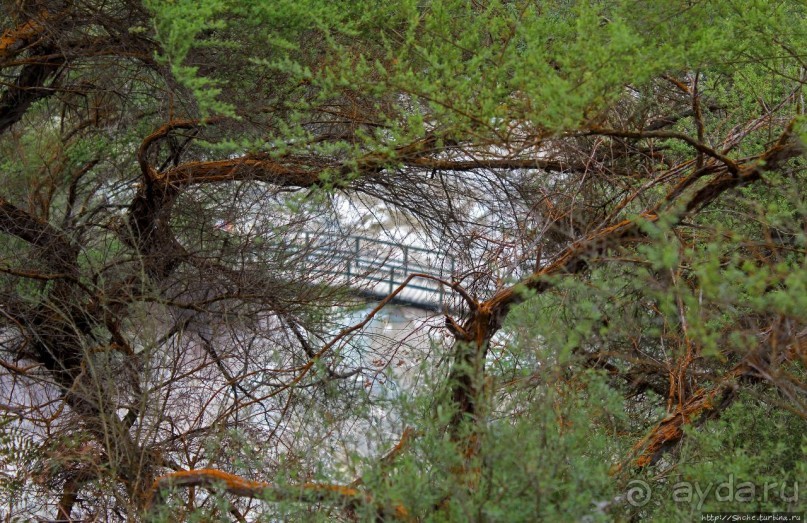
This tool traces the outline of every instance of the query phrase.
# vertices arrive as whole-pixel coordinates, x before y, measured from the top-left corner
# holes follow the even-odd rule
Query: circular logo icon
[[[637,507],[641,507],[645,505],[650,501],[652,494],[651,488],[648,483],[642,480],[634,479],[629,482],[626,494],[626,499],[631,506]]]

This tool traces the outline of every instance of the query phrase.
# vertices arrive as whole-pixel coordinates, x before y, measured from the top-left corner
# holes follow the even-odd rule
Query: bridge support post
[[[439,284],[438,285],[438,307],[441,312],[445,309],[444,304],[444,287],[442,283],[441,283]]]

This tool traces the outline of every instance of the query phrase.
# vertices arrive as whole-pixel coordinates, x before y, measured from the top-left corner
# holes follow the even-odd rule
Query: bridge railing
[[[410,276],[416,274],[407,285],[396,297],[396,301],[419,307],[436,310],[445,310],[449,308],[450,290],[440,280],[451,282],[455,269],[454,259],[428,249],[360,236],[347,237],[328,234],[303,233],[292,241],[292,249],[300,252],[309,263],[312,274],[329,278],[332,283],[346,285],[365,295],[380,299],[391,293]]]

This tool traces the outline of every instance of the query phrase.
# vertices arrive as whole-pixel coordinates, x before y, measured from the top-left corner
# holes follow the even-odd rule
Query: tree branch
[[[337,503],[348,509],[354,509],[362,505],[374,505],[380,513],[400,519],[407,519],[408,511],[401,505],[392,506],[392,511],[388,514],[385,506],[376,504],[371,496],[349,486],[318,483],[304,483],[299,485],[281,486],[268,483],[248,480],[236,475],[214,469],[197,469],[175,472],[156,478],[151,490],[150,503],[152,509],[164,502],[166,491],[172,488],[186,488],[199,486],[214,490],[221,489],[230,494],[237,496],[276,502],[281,501],[288,501],[310,503],[319,503],[328,502]]]

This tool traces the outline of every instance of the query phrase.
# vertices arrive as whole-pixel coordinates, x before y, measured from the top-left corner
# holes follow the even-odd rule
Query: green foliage
[[[580,375],[573,382],[553,381],[551,371],[538,371],[545,380],[539,388],[532,382],[524,382],[515,393],[509,392],[495,399],[496,404],[506,397],[507,410],[494,410],[482,433],[477,435],[481,452],[471,463],[465,463],[461,453],[440,428],[440,419],[435,420],[435,426],[423,427],[409,452],[396,461],[393,467],[383,469],[369,468],[362,477],[374,494],[384,500],[387,507],[403,506],[412,515],[427,521],[533,521],[537,519],[580,518],[590,516],[597,520],[606,520],[604,514],[597,512],[596,503],[614,497],[616,486],[607,473],[613,458],[624,450],[615,436],[625,422],[621,398],[610,389],[601,375],[594,373]],[[457,483],[456,470],[464,466],[481,472],[474,490]],[[414,414],[418,411],[417,402],[432,403],[432,398],[421,398],[407,408]],[[369,467],[377,467],[379,463],[370,461]]]
[[[797,512],[803,510],[805,505],[804,481],[807,471],[807,437],[804,430],[804,421],[791,412],[778,408],[778,400],[772,393],[745,393],[717,420],[710,421],[700,428],[690,427],[675,468],[648,481],[654,494],[651,502],[639,512],[643,517],[661,521],[679,521],[698,517],[703,512],[759,511],[764,512]]]
[[[4,360],[38,361],[37,373],[15,372],[14,378],[53,388],[81,422],[40,444],[16,427],[13,417],[0,419],[0,468],[21,471],[0,488],[4,502],[24,491],[36,465],[54,493],[71,473],[90,463],[98,474],[81,487],[110,501],[126,499],[136,473],[121,470],[124,458],[142,464],[147,478],[164,469],[213,466],[284,490],[315,482],[346,485],[361,476],[364,501],[349,509],[335,493],[315,502],[268,493],[256,516],[269,521],[391,518],[402,510],[422,521],[689,520],[708,510],[803,510],[803,499],[791,500],[792,486],[805,477],[803,326],[807,309],[807,208],[803,158],[791,158],[772,172],[756,173],[746,161],[771,149],[787,128],[807,142],[804,95],[807,8],[799,1],[650,1],[284,0],[146,0],[138,21],[103,45],[125,38],[118,56],[93,42],[114,32],[111,10],[137,11],[136,3],[110,1],[83,26],[76,20],[47,30],[71,32],[47,52],[90,53],[58,68],[57,81],[20,92],[58,95],[24,106],[25,118],[0,140],[1,197],[32,217],[21,232],[5,209],[0,217],[0,280],[5,303],[1,304]],[[368,339],[351,339],[318,353],[345,323],[357,323],[366,311],[312,275],[317,268],[298,238],[336,215],[333,198],[345,194],[394,206],[425,239],[447,241],[464,268],[451,276],[482,301],[518,280],[526,284],[490,344],[436,343],[425,349],[418,384],[405,391],[382,388],[398,353],[375,364]],[[155,520],[224,521],[248,503],[213,487],[206,493],[177,488],[152,516]],[[685,433],[641,471],[631,466],[647,433],[701,393],[720,387],[717,403],[685,420]],[[726,481],[779,484],[766,500],[673,499],[681,482],[704,487]],[[478,417],[454,427],[448,374],[474,374]],[[76,275],[54,276],[47,229],[77,248]],[[717,181],[722,196],[698,213],[685,205]],[[639,479],[655,493],[648,505],[634,506],[624,494]],[[484,168],[485,161],[555,161],[553,168]],[[417,434],[394,460],[379,459],[406,427]],[[184,125],[144,146],[144,139],[167,122],[205,120],[204,126]],[[38,62],[23,54],[15,65],[0,64],[9,79]],[[484,354],[484,374],[456,355],[474,348]],[[620,220],[632,220],[625,238],[596,233]],[[563,252],[584,253],[549,277],[536,272],[563,261]],[[1,14],[4,39],[18,25],[17,15]],[[143,406],[135,425],[122,427],[128,412],[134,402]],[[448,161],[479,163],[462,169],[430,167]],[[172,263],[149,272],[145,267],[170,253]],[[12,81],[4,80],[1,104],[10,100]],[[73,341],[83,352],[59,360]],[[722,155],[743,166],[739,174],[725,166]],[[499,279],[520,248],[518,267]],[[50,434],[52,421],[44,415],[38,428]],[[313,176],[297,185],[288,173]]]
[[[19,426],[18,421],[14,416],[1,416],[0,421],[0,468],[3,480],[3,487],[0,491],[0,500],[5,506],[12,507],[18,503],[17,498],[26,486],[26,481],[35,465],[39,452],[39,446],[34,439]]]

